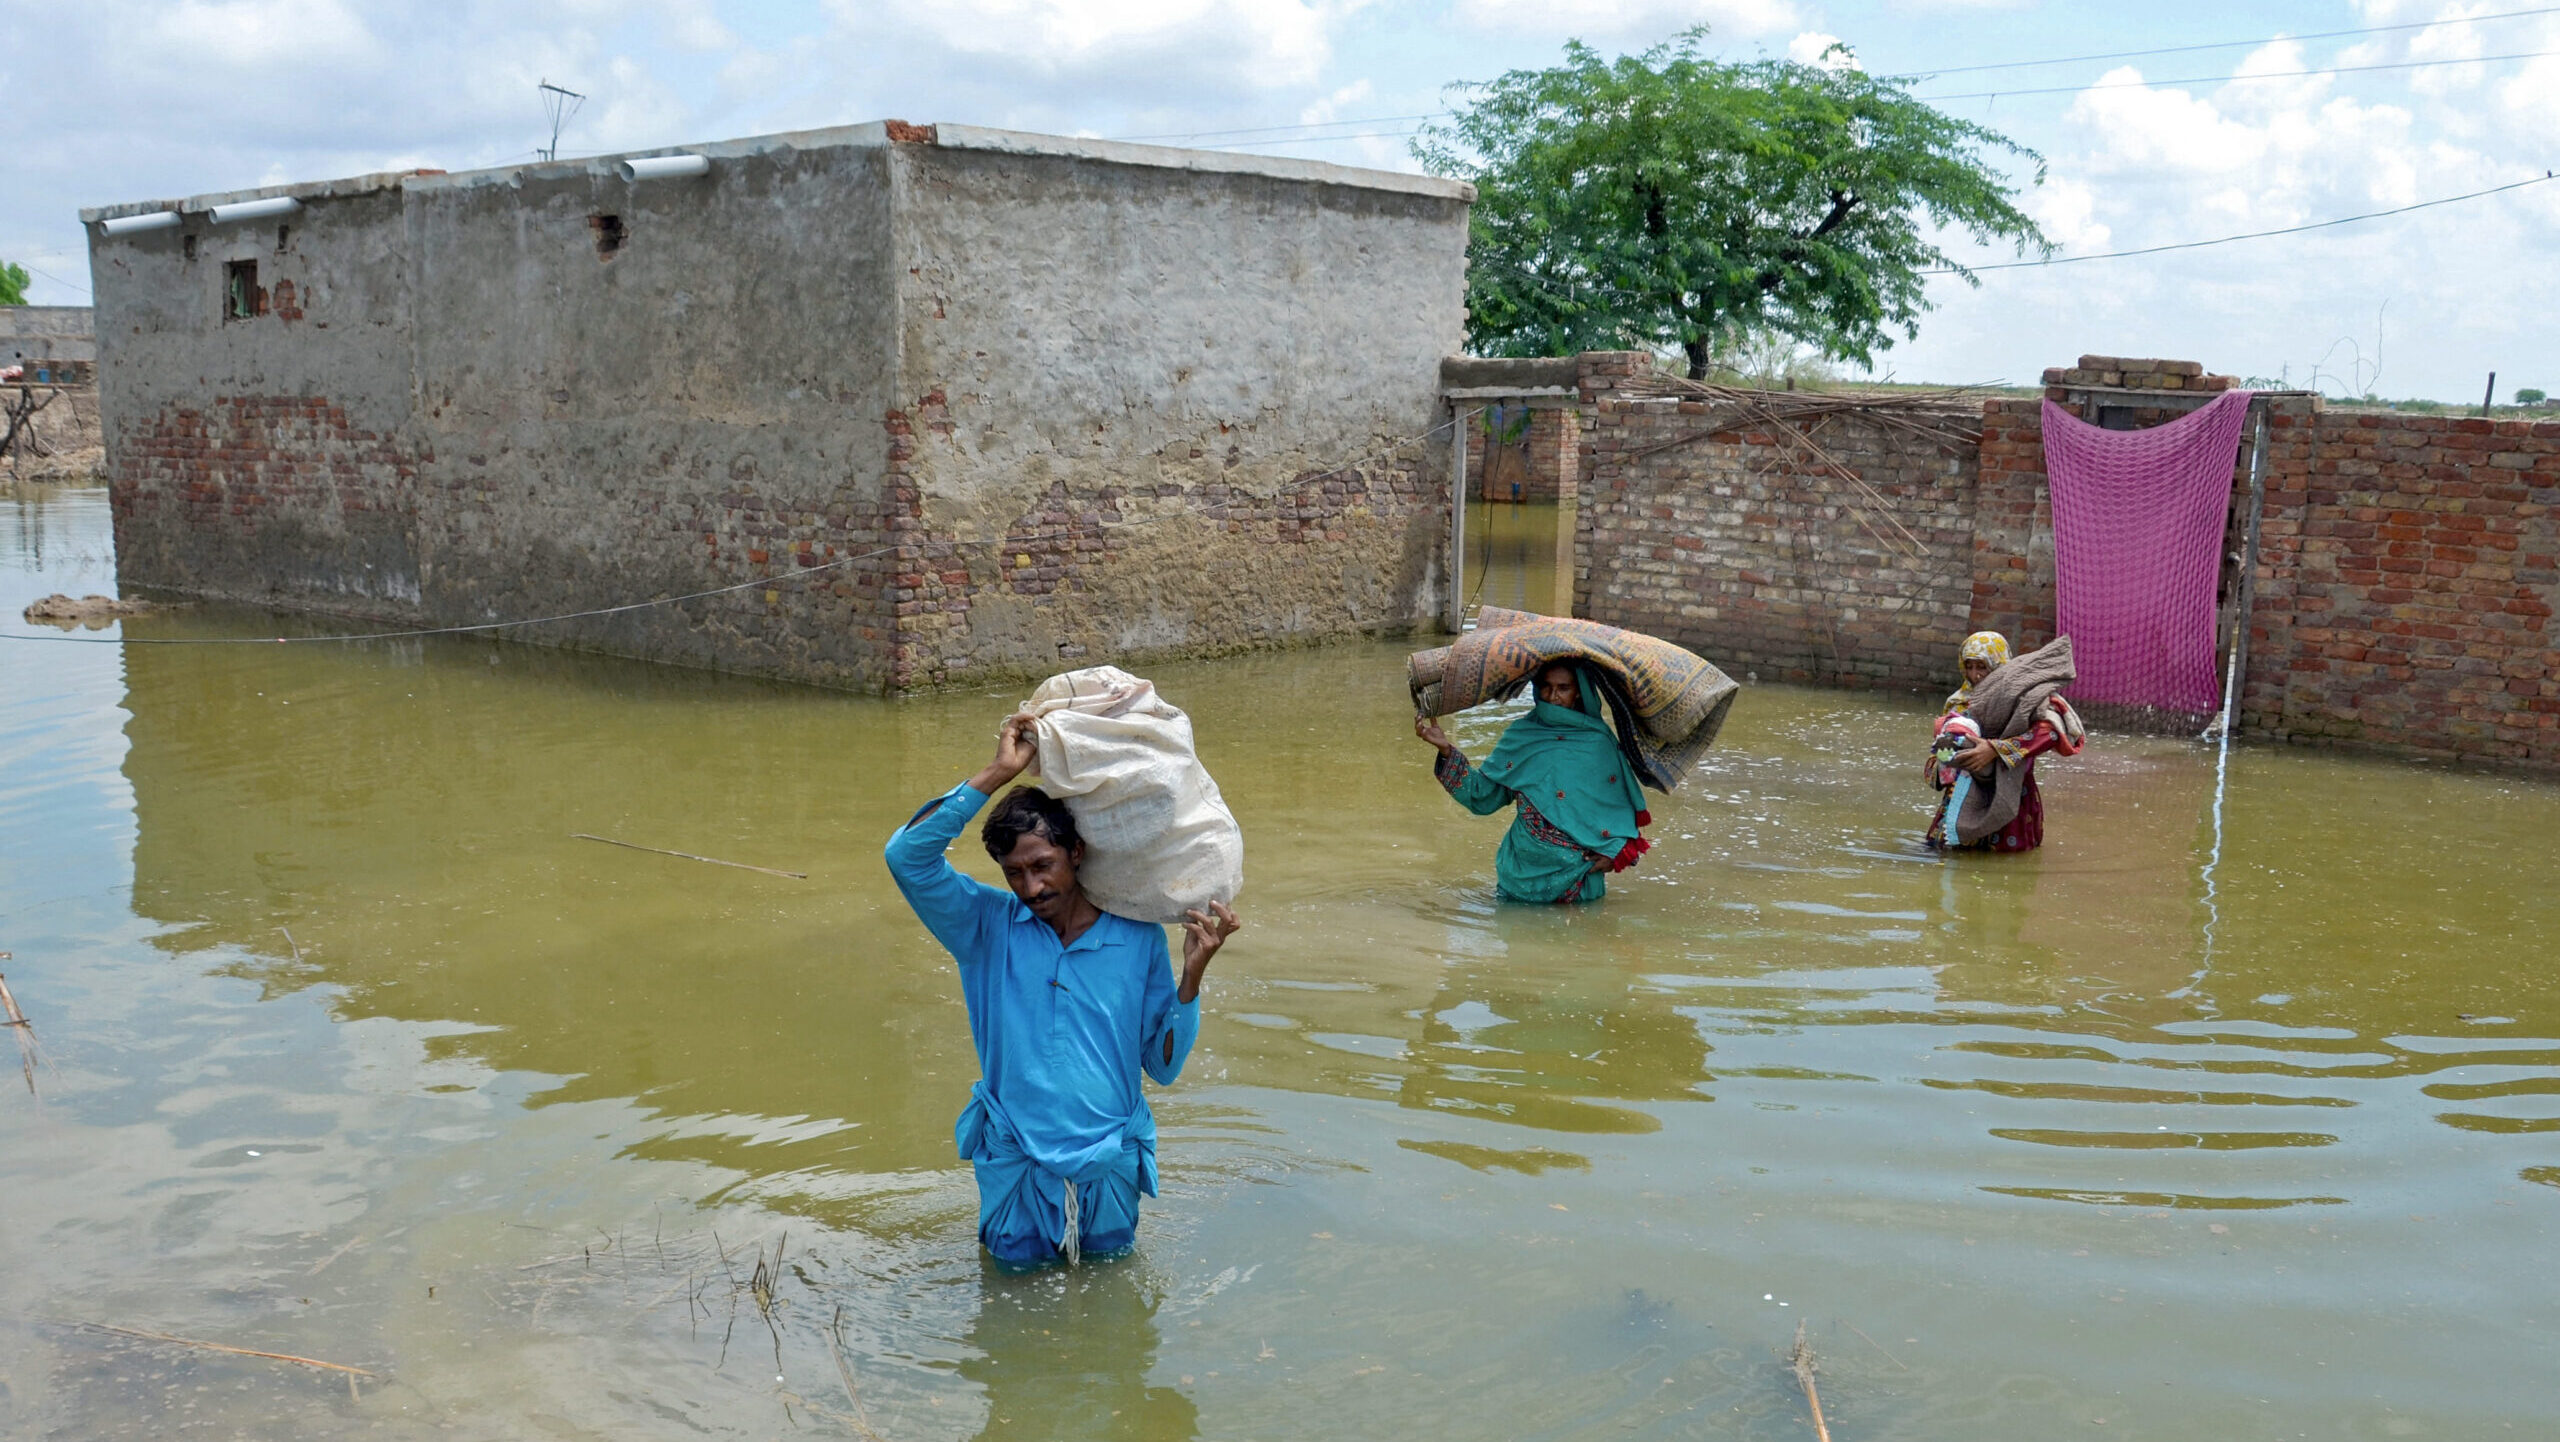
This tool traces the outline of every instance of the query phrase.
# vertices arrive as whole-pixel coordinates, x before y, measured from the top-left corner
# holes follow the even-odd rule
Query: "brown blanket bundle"
[[[1976,722],[1986,740],[2016,739],[2029,735],[2040,715],[2076,677],[2070,637],[2065,636],[1995,669],[1971,691],[1966,714]],[[1962,812],[1948,829],[1957,843],[1969,845],[1996,834],[2017,816],[2023,794],[2025,767],[1995,767],[1995,784],[1971,786]]]
[[[1513,695],[1553,661],[1581,662],[1593,668],[1613,709],[1621,741],[1643,784],[1668,792],[1715,740],[1739,687],[1713,664],[1670,642],[1601,624],[1486,606],[1480,610],[1477,628],[1449,646],[1412,654],[1407,677],[1418,713],[1436,717]]]

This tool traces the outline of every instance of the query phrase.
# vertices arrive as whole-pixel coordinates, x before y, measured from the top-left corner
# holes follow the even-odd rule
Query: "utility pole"
[[[573,116],[587,96],[552,84],[545,79],[538,83],[538,92],[550,126],[550,145],[537,152],[538,158],[545,161],[557,160],[560,135],[568,119]]]
[[[2494,400],[2496,373],[2493,369],[2489,374],[2480,413],[2480,417],[2487,417]]]

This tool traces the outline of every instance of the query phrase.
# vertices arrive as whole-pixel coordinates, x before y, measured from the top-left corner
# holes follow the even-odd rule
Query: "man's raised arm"
[[[891,836],[885,848],[885,863],[905,899],[935,937],[962,960],[971,955],[982,908],[1001,899],[990,889],[962,875],[948,862],[947,849],[990,798],[1024,770],[1036,754],[1028,717],[1013,717],[1000,730],[995,759],[973,777],[925,805]]]

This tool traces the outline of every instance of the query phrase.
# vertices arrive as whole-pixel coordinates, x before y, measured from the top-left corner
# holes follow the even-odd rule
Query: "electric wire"
[[[2476,24],[2560,14],[2560,5],[2433,20],[2224,41],[1877,74],[1877,79],[1898,82],[1923,82],[1956,75],[2247,48],[2285,41],[2313,41],[2427,29],[2443,25]],[[1295,144],[1354,139],[1409,137],[1414,131],[1349,134],[1299,134],[1348,126],[1400,124],[1449,118],[1453,112],[1445,111],[1227,129],[1114,136],[1106,139],[1131,142],[1220,140],[1219,144],[1193,147],[1205,149],[1240,148],[1256,144]],[[2178,85],[2281,78],[2534,58],[2560,52],[2532,51],[2500,56],[2454,57],[2275,73],[2134,82],[2147,85]],[[1919,98],[1925,100],[1991,98],[2126,87],[2121,81],[2116,86],[2089,85],[2015,89]],[[1230,141],[1235,136],[1260,137]]]
[[[2258,39],[2211,42],[2040,59],[1976,64],[1879,76],[1891,80],[1926,80],[1950,75],[2181,54],[2222,49],[2247,48],[2285,41],[2321,40],[2431,28],[2441,25],[2472,24],[2560,13],[2560,5],[2487,14],[2298,34],[2281,34]]]
[[[1994,99],[2163,86],[2222,84],[2385,71],[2409,70],[2450,65],[2482,64],[2547,57],[2560,54],[2560,50],[2546,49],[2492,55],[2403,61],[2279,71],[2165,79],[2140,78],[2124,81],[1983,91],[1944,95],[1917,95],[1911,98],[1933,103],[1978,99]]]
[[[1111,136],[1104,139],[1123,142],[1214,139],[1279,131],[1313,130],[1341,126],[1392,124],[1441,118],[1450,112],[1443,111],[1411,115],[1370,117],[1321,122],[1156,134]]]
[[[2209,247],[2249,240],[2302,233],[2469,201],[2551,182],[2560,177],[2548,171],[2545,175],[2452,196],[2442,197],[2392,208],[2271,229],[2201,240],[2178,242],[2128,250],[2030,260],[1929,268],[1915,273],[1926,275],[1958,274],[1982,271],[2044,267],[2141,256]]]

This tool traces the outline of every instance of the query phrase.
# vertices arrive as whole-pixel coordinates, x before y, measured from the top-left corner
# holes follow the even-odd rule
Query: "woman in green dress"
[[[1498,888],[1505,897],[1535,904],[1597,901],[1605,892],[1605,875],[1631,867],[1650,844],[1638,832],[1652,821],[1595,682],[1584,666],[1558,662],[1538,672],[1533,710],[1510,724],[1491,756],[1480,766],[1472,765],[1431,717],[1416,717],[1415,733],[1439,751],[1434,775],[1458,803],[1480,816],[1513,806],[1516,815],[1496,854]]]

